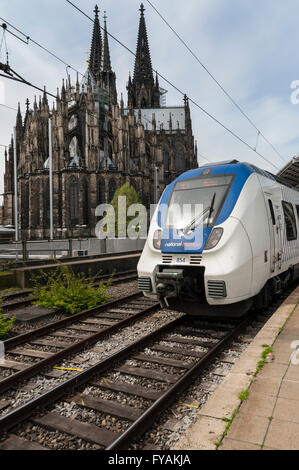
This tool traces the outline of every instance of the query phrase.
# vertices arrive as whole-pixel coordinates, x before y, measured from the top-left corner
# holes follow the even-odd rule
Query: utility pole
[[[18,242],[19,240],[18,234],[19,230],[18,223],[18,196],[17,175],[17,146],[16,131],[16,127],[14,127],[13,133],[13,137],[14,157],[14,208],[15,228],[15,241]]]
[[[53,223],[53,170],[52,159],[53,155],[52,142],[52,119],[50,116],[49,121],[49,178],[50,198],[50,240],[53,240],[54,236]]]
[[[159,190],[159,167],[155,167],[154,170],[154,203],[157,204],[158,204],[159,200],[159,195],[160,197]]]

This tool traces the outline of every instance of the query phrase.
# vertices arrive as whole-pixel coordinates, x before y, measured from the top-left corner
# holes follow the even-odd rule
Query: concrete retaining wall
[[[73,261],[65,262],[63,264],[72,268],[75,273],[81,272],[88,276],[93,276],[101,272],[101,274],[110,274],[115,270],[116,272],[136,269],[141,253],[141,252],[130,254],[123,254],[119,253],[116,255],[92,258],[90,259],[83,259],[77,258]],[[48,274],[52,272],[60,266],[60,264],[55,264],[24,267],[15,269],[16,281],[17,285],[22,288],[33,287],[33,277],[40,275],[41,271]]]

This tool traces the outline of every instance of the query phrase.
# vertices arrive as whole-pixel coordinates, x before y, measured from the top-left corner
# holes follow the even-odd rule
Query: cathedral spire
[[[26,105],[26,111],[24,121],[24,132],[25,132],[27,125],[29,117],[30,107],[30,102],[28,98],[27,98],[25,103]],[[35,98],[35,104],[36,102],[36,96]]]
[[[117,103],[116,77],[116,76],[112,69],[110,56],[108,36],[107,27],[107,17],[105,11],[104,18],[104,34],[102,44],[100,70],[97,77],[99,85],[104,91],[104,99],[109,106]]]
[[[109,72],[113,69],[111,69],[111,64],[109,46],[108,36],[107,29],[107,19],[106,12],[104,12],[104,34],[102,48],[102,58],[101,71],[108,72]]]
[[[22,116],[20,106],[20,101],[18,104],[18,111],[16,121],[16,127],[22,129]]]
[[[121,93],[120,108],[121,114],[123,117],[124,110],[124,106],[123,93]]]
[[[47,106],[48,104],[48,102],[46,90],[46,86],[44,86],[43,99],[42,101],[43,105]]]
[[[63,78],[62,82],[61,97],[62,101],[65,101],[66,99],[66,95],[65,82]]]
[[[99,17],[99,9],[96,4],[94,11],[95,15],[93,32],[91,50],[89,64],[89,69],[95,80],[97,80],[97,77],[100,70],[101,62],[102,41],[100,24]]]
[[[140,16],[138,37],[134,73],[132,83],[129,78],[128,89],[128,106],[132,106],[135,108],[151,108],[160,107],[159,98],[155,92],[155,84],[152,66],[146,25],[144,13],[145,9],[142,2],[140,9]]]
[[[136,56],[134,73],[133,82],[139,85],[146,81],[149,84],[154,83],[151,59],[149,46],[147,32],[144,14],[145,9],[143,4],[141,4],[140,12],[141,12],[138,37]]]

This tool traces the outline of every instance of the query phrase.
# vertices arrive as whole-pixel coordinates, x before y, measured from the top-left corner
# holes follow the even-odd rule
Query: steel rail
[[[179,325],[185,320],[185,315],[164,325],[158,329],[125,347],[84,371],[73,377],[49,391],[19,407],[0,418],[0,433],[5,432],[27,419],[34,413],[41,410],[43,408],[52,404],[74,390],[87,383],[94,376],[105,372],[110,369],[120,361],[126,359],[132,352],[145,346],[158,337]]]
[[[2,305],[2,308],[5,313],[11,313],[14,309],[23,307],[31,304],[36,300],[34,297],[31,297],[20,300],[15,300],[10,303]],[[137,270],[129,272],[129,271],[121,273],[116,274],[115,277],[111,282],[111,286],[113,286],[126,282],[132,281],[138,278]],[[28,291],[24,293],[20,292],[21,293],[15,292],[17,293],[9,294],[7,297],[3,296],[4,302],[8,302],[15,297],[19,297],[23,295],[28,297],[34,290],[29,288]],[[105,275],[95,279],[94,287],[98,286],[100,282],[111,278],[111,275]],[[60,310],[54,313],[61,313],[62,311]]]
[[[129,295],[106,303],[95,307],[91,309],[83,311],[65,318],[36,329],[22,334],[8,339],[4,341],[5,351],[9,351],[14,347],[23,343],[39,337],[50,333],[58,329],[66,327],[78,321],[81,321],[88,317],[102,312],[107,309],[115,307],[124,302],[135,298],[141,297],[143,293],[137,292]],[[62,313],[60,310],[54,313]]]
[[[108,326],[89,336],[84,339],[79,341],[64,349],[53,354],[47,358],[41,360],[5,378],[0,381],[0,393],[3,393],[22,381],[30,378],[41,371],[45,368],[51,365],[56,364],[61,360],[94,344],[102,338],[115,332],[129,325],[143,316],[158,309],[159,304],[155,304],[148,307],[125,319],[118,322],[114,325]]]
[[[183,391],[201,371],[206,364],[224,349],[226,345],[234,339],[248,324],[251,320],[251,318],[248,317],[240,323],[212,348],[178,379],[171,387],[164,392],[162,396],[157,399],[141,416],[129,426],[125,432],[106,448],[106,450],[127,450],[129,445],[136,437],[140,437],[150,426],[161,412],[168,408],[175,399],[178,393]]]

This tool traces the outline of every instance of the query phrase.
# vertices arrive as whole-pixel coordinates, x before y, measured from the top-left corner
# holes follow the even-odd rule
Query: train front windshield
[[[211,175],[193,179],[180,181],[175,184],[169,203],[166,219],[166,227],[171,228],[187,228],[190,224],[190,228],[197,226],[210,226],[214,224],[221,209],[233,179],[233,175]]]

